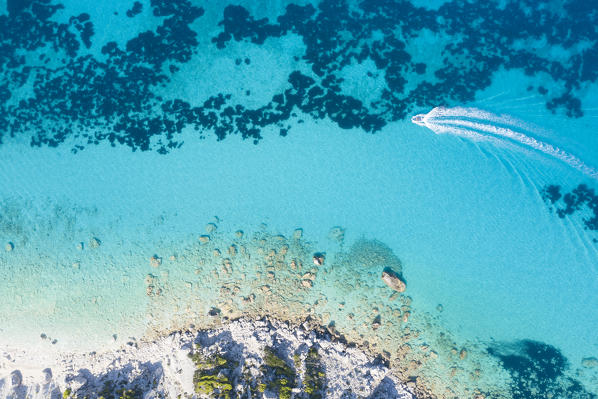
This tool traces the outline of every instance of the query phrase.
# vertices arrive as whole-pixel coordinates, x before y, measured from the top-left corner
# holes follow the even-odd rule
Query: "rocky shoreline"
[[[118,350],[103,353],[57,354],[22,351],[18,353],[3,353],[0,362],[0,397],[17,399],[60,398],[270,398],[389,398],[414,399],[406,386],[402,385],[382,359],[374,357],[353,345],[348,345],[328,334],[309,329],[309,323],[294,328],[283,322],[272,319],[253,320],[239,319],[215,329],[179,331],[150,342],[132,340]]]

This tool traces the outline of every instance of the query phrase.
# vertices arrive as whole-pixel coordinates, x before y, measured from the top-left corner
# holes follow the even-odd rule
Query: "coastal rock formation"
[[[314,331],[291,327],[275,320],[254,321],[241,319],[215,330],[178,332],[152,342],[141,342],[137,345],[126,345],[117,351],[101,353],[67,354],[58,359],[36,353],[20,353],[10,358],[13,370],[9,376],[0,380],[0,397],[39,397],[40,391],[47,395],[42,397],[143,397],[192,398],[225,397],[234,391],[239,397],[266,398],[276,397],[285,398],[328,398],[365,397],[375,399],[412,399],[413,397],[382,362],[353,347],[332,341]],[[40,370],[27,369],[25,375],[21,375],[20,364],[35,364],[39,364]],[[44,368],[46,362],[54,364],[52,370]]]

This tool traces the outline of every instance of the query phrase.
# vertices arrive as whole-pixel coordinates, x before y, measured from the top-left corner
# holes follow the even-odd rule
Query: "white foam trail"
[[[533,149],[556,158],[564,162],[592,178],[598,179],[598,171],[587,165],[577,157],[557,147],[534,138],[527,134],[533,134],[535,128],[508,115],[497,115],[480,109],[460,107],[450,108],[438,107],[433,109],[427,114],[416,115],[411,119],[414,123],[429,128],[437,134],[447,133],[476,140],[482,140],[486,138],[507,139],[525,147]]]
[[[493,95],[489,97],[477,100],[479,102],[484,102],[489,101],[504,95],[509,93],[509,91],[503,91],[503,92]]]

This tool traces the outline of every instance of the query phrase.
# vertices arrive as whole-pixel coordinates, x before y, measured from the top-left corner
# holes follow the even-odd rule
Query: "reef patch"
[[[580,184],[568,193],[561,193],[562,187],[558,185],[548,185],[541,190],[541,195],[545,202],[549,204],[559,218],[563,218],[577,213],[581,213],[585,215],[590,215],[583,218],[584,228],[590,231],[598,231],[598,196],[593,189],[584,184]],[[598,239],[594,237],[593,241],[598,244]]]
[[[597,398],[596,394],[586,391],[580,382],[570,376],[568,362],[558,349],[550,345],[540,342],[529,340],[523,340],[512,343],[488,347],[488,352],[499,359],[512,378],[511,386],[513,399],[536,399],[545,398],[590,399]]]
[[[538,7],[535,1],[466,3],[448,1],[435,10],[416,6],[405,0],[388,1],[368,0],[352,6],[346,1],[324,0],[316,4],[289,4],[281,14],[268,17],[254,16],[242,5],[229,5],[212,20],[205,19],[205,9],[185,0],[136,2],[121,13],[129,24],[149,7],[157,22],[154,26],[126,39],[124,43],[102,42],[95,34],[97,22],[87,12],[70,16],[68,6],[50,0],[35,0],[19,2],[8,1],[8,15],[0,15],[0,143],[17,136],[33,146],[57,146],[67,142],[73,153],[102,142],[143,151],[152,150],[165,154],[183,145],[180,134],[186,129],[196,130],[198,139],[214,133],[220,140],[233,133],[258,144],[265,132],[273,129],[285,137],[302,115],[332,121],[341,129],[356,129],[372,134],[391,122],[404,119],[416,109],[461,104],[474,100],[477,93],[489,86],[498,70],[522,70],[528,76],[545,76],[546,83],[530,85],[527,90],[544,99],[547,110],[574,118],[583,116],[581,99],[584,87],[598,79],[595,66],[598,50],[586,44],[598,41],[596,13],[582,11],[588,6],[581,0],[566,1],[556,9],[547,3]],[[215,90],[189,101],[172,83],[185,64],[208,57],[228,59],[232,41],[255,47],[290,36],[297,37],[302,44],[299,55],[279,54],[292,69],[283,85],[264,104],[250,106],[232,98],[231,92],[213,76],[200,76],[196,79],[213,79]],[[213,26],[211,37],[202,37],[194,27],[200,17],[202,26]],[[241,53],[234,62],[241,74],[252,62]],[[375,91],[358,89],[361,84],[378,87]],[[548,58],[553,51],[564,54],[558,59]],[[421,58],[422,45],[428,56]],[[101,49],[100,54],[92,53],[93,48]],[[430,44],[425,41],[430,36],[435,38]]]

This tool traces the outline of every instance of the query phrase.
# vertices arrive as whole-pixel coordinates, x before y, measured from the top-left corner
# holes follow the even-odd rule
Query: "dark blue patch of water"
[[[220,32],[210,39],[215,47],[223,50],[232,41],[247,41],[261,46],[266,39],[295,34],[302,39],[306,51],[295,61],[307,64],[313,72],[312,77],[296,70],[288,75],[288,86],[260,107],[250,108],[234,102],[223,87],[219,93],[207,96],[202,104],[191,104],[181,99],[163,100],[158,89],[166,86],[182,64],[201,56],[197,34],[190,26],[205,12],[187,0],[151,0],[152,13],[162,20],[155,29],[141,32],[122,47],[115,42],[101,43],[103,58],[98,59],[81,50],[92,46],[94,27],[88,14],[73,15],[64,23],[51,19],[62,6],[49,0],[8,1],[9,14],[0,16],[0,133],[11,136],[30,135],[31,146],[56,146],[68,139],[75,142],[73,152],[104,141],[138,150],[155,150],[163,154],[183,145],[178,136],[186,126],[194,128],[200,137],[212,131],[220,140],[234,133],[258,143],[265,127],[275,126],[283,137],[288,134],[299,110],[315,119],[329,119],[343,129],[357,128],[367,132],[376,132],[390,122],[405,119],[415,108],[459,104],[473,100],[476,94],[490,85],[495,72],[502,68],[522,70],[531,77],[542,73],[550,77],[552,89],[548,90],[542,85],[529,87],[545,98],[547,109],[573,117],[582,117],[580,94],[582,85],[598,79],[598,47],[584,45],[598,41],[596,6],[581,0],[564,1],[560,6],[548,1],[486,2],[447,2],[437,10],[418,7],[405,0],[364,0],[354,10],[345,1],[325,0],[316,5],[290,5],[274,20],[253,17],[243,6],[227,6],[219,23]],[[386,86],[372,100],[342,93],[343,67],[372,59]],[[441,66],[414,60],[407,47],[424,29],[443,37]],[[535,41],[570,52],[566,59],[550,59],[534,48]],[[28,65],[24,54],[39,51],[42,65]],[[142,11],[143,5],[136,1],[125,14],[132,19]],[[425,78],[411,89],[406,82],[415,75]],[[23,95],[20,88],[33,81],[32,95]],[[53,49],[52,54],[65,54],[60,60],[53,60],[42,48]]]

